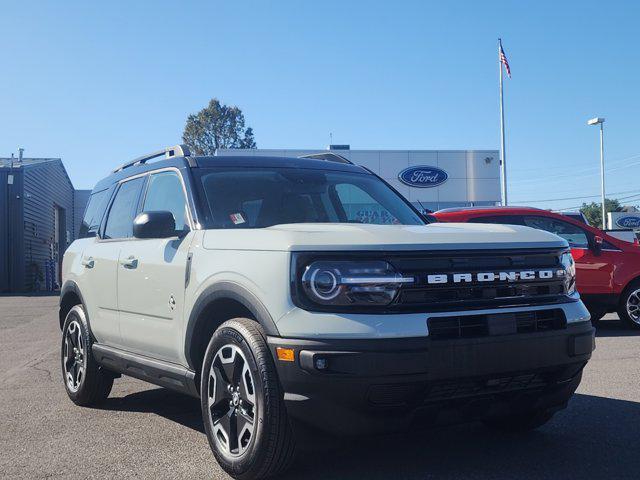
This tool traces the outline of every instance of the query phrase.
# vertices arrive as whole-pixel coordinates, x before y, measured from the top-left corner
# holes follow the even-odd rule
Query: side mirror
[[[133,233],[134,237],[142,239],[159,238],[166,238],[176,236],[175,221],[173,214],[168,211],[150,211],[143,212],[136,216],[133,223]]]
[[[601,254],[604,241],[604,239],[597,235],[594,238],[592,249],[594,253],[596,256]]]

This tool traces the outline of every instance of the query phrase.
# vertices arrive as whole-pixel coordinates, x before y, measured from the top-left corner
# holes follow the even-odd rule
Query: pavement
[[[72,479],[91,478],[218,479],[229,478],[218,466],[211,453],[204,433],[197,400],[129,378],[117,379],[110,397],[100,408],[79,408],[68,399],[63,386],[59,360],[60,334],[57,317],[57,296],[0,296],[0,478],[57,478]],[[603,321],[598,333],[596,352],[585,370],[581,386],[567,409],[538,431],[520,436],[492,433],[477,423],[415,432],[408,435],[380,436],[342,441],[329,448],[300,455],[290,471],[279,479],[443,479],[640,478],[640,332],[628,330],[611,314]]]

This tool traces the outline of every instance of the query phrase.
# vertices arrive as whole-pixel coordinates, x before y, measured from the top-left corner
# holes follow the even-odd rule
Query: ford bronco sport
[[[213,454],[224,470],[238,479],[263,478],[283,471],[292,460],[299,431],[317,428],[341,435],[398,430],[456,419],[480,420],[498,430],[523,431],[541,426],[568,404],[595,345],[589,315],[575,290],[574,264],[566,241],[550,233],[525,227],[498,225],[431,224],[395,190],[371,172],[330,153],[310,158],[243,157],[198,157],[180,145],[130,161],[95,186],[85,212],[81,237],[65,253],[59,318],[62,331],[61,360],[65,389],[77,405],[94,405],[108,397],[115,377],[125,374],[200,398],[204,425]]]

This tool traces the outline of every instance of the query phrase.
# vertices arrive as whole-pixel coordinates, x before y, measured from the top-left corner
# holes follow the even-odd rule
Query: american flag
[[[500,39],[499,45],[499,49],[500,61],[505,67],[508,76],[511,78],[511,73],[509,64],[505,53],[504,52],[501,41]]]

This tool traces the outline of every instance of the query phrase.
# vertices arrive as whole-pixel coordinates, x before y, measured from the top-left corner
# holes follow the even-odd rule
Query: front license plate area
[[[510,314],[500,313],[502,314],[488,315],[487,319],[488,332],[490,336],[508,335],[517,333],[517,323],[515,314]]]

